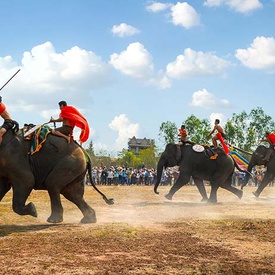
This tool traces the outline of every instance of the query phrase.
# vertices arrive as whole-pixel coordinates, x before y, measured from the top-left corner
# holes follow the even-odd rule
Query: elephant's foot
[[[30,215],[34,217],[37,217],[38,216],[37,211],[35,206],[31,201],[30,203],[26,205],[26,209],[27,208]]]
[[[96,223],[97,221],[96,216],[85,216],[87,217],[83,217],[80,222],[83,223]]]
[[[172,197],[172,195],[168,193],[168,194],[165,195],[165,198],[169,200],[172,200],[173,195]]]
[[[254,192],[252,192],[254,196],[258,198],[260,194],[256,191]]]
[[[238,193],[236,194],[240,200],[243,196],[243,190],[238,190]]]
[[[27,204],[28,205],[23,206],[15,204],[13,206],[13,211],[18,214],[21,215],[30,215],[34,217],[38,217],[35,205],[31,202]]]
[[[217,199],[209,198],[207,202],[207,203],[212,204],[217,204]]]
[[[201,200],[201,202],[208,202],[208,197],[203,197]]]
[[[59,223],[63,222],[63,217],[61,216],[58,217],[58,216],[51,215],[47,220],[47,222],[52,223]]]

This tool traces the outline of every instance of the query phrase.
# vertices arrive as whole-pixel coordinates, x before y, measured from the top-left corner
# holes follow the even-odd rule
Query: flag
[[[82,130],[79,138],[80,142],[86,142],[89,137],[89,131],[90,133],[89,125],[87,121],[84,117],[77,109],[72,106],[64,106],[61,111],[60,116],[65,119],[67,119],[71,122],[71,126],[73,127],[76,126]]]

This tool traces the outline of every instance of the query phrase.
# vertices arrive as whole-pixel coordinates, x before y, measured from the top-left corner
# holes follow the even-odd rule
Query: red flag
[[[229,152],[228,146],[226,145],[224,141],[221,133],[217,133],[217,136],[221,143],[223,147],[226,154],[230,153]]]
[[[64,118],[69,120],[72,124],[71,126],[73,127],[76,126],[80,128],[82,130],[79,138],[80,142],[85,142],[89,137],[89,131],[90,133],[89,125],[87,121],[84,117],[77,109],[72,106],[64,106],[61,111],[60,116]]]

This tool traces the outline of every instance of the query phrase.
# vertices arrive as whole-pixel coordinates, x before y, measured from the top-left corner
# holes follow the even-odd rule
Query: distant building
[[[134,136],[133,137],[129,139],[128,144],[128,151],[130,151],[134,153],[135,155],[139,155],[140,150],[151,148],[154,148],[155,144],[155,143],[154,139],[149,139],[145,138],[141,139],[137,138]]]

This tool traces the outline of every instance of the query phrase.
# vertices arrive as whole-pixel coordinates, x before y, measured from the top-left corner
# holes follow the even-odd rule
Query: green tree
[[[156,168],[157,162],[155,151],[156,150],[152,147],[153,148],[149,148],[142,150],[140,150],[139,156],[140,160],[144,163],[147,168]]]
[[[165,144],[170,143],[175,143],[175,142],[177,139],[178,129],[175,123],[168,121],[162,123],[159,129],[159,140],[165,143]]]
[[[248,118],[248,114],[244,111],[243,111],[239,114],[233,113],[232,118],[228,120],[224,127],[228,143],[234,146],[247,150],[249,148],[245,148],[246,141],[245,132],[246,130],[247,132],[247,127],[249,119]]]
[[[134,153],[125,149],[122,150],[122,151],[118,153],[118,157],[117,162],[119,165],[124,166],[135,168],[141,166],[142,161],[141,160],[140,158],[134,155]]]
[[[89,144],[87,149],[86,150],[91,157],[94,157],[95,155],[93,145],[93,141],[91,140]]]
[[[207,136],[211,130],[210,124],[208,120],[207,119],[203,119],[201,120],[192,114],[192,115],[187,118],[182,124],[184,124],[185,125],[188,132],[188,139],[198,144],[205,143],[207,140]]]
[[[101,149],[101,150],[96,151],[94,156],[92,156],[92,165],[95,166],[99,166],[103,165],[109,167],[114,164],[110,156],[106,150]]]
[[[258,107],[256,109],[252,109],[250,113],[248,114],[244,111],[239,114],[233,113],[232,118],[228,120],[225,126],[225,130],[228,143],[236,147],[240,148],[246,151],[254,151],[258,144],[260,140],[264,135],[266,130],[273,132],[275,128],[275,124],[271,117],[265,114],[262,108]]]

